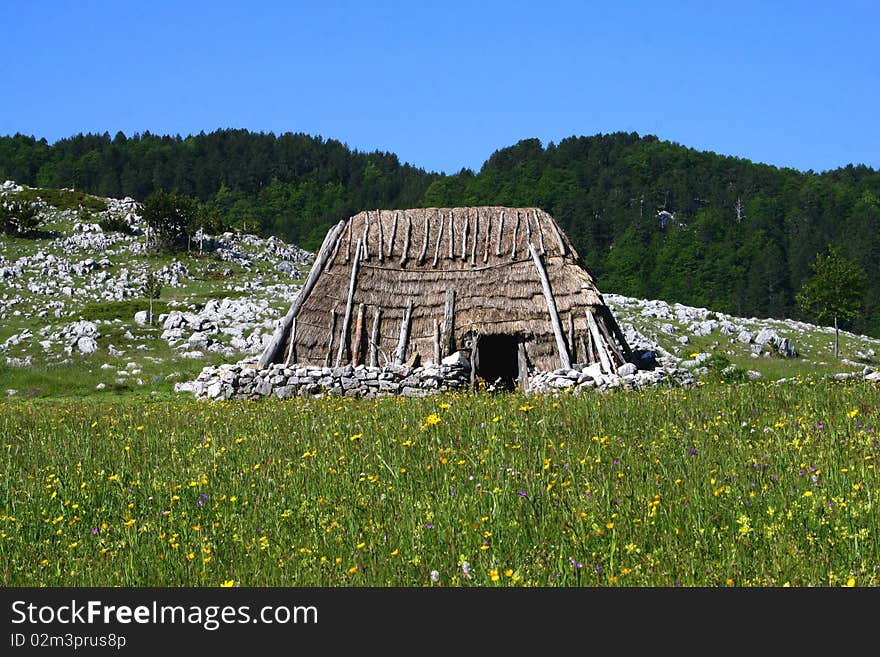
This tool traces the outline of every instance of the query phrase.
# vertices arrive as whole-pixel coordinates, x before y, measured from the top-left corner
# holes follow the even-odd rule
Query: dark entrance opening
[[[485,381],[486,385],[498,390],[506,390],[511,391],[516,389],[519,374],[518,355],[519,340],[517,336],[502,334],[496,335],[480,335],[477,341],[476,356],[474,364],[474,370],[477,377]]]

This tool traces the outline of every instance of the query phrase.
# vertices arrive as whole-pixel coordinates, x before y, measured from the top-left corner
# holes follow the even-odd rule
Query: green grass
[[[880,388],[865,383],[806,381],[799,385],[707,385],[686,391],[673,389],[552,397],[466,394],[428,399],[343,399],[207,403],[179,399],[65,400],[22,399],[0,402],[0,436],[4,453],[0,479],[0,582],[6,586],[215,586],[226,581],[245,586],[428,586],[434,569],[442,586],[824,586],[880,584],[880,517],[876,512]]]
[[[105,212],[108,206],[104,200],[81,192],[62,189],[52,189],[34,188],[6,194],[9,197],[24,202],[42,201],[60,210],[76,210],[81,208],[93,212]]]

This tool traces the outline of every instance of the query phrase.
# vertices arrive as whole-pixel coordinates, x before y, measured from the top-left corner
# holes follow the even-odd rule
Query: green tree
[[[153,271],[148,271],[142,289],[143,294],[149,299],[149,313],[148,320],[151,325],[153,324],[153,299],[159,299],[162,291],[163,285],[162,279]]]
[[[7,205],[0,202],[0,231],[7,236],[22,236],[28,234],[39,225],[39,218],[35,207],[31,203],[13,201]]]
[[[865,291],[866,273],[857,263],[842,256],[838,248],[829,245],[827,254],[819,253],[810,267],[812,274],[795,297],[802,311],[824,324],[832,319],[835,330],[835,341],[834,352],[835,358],[839,358],[839,321],[851,321],[861,316]]]
[[[150,242],[159,249],[174,252],[178,252],[188,248],[190,236],[194,230],[196,220],[198,205],[196,201],[188,197],[174,193],[166,193],[162,191],[152,192],[145,200],[142,209],[143,218],[149,229],[148,237]]]

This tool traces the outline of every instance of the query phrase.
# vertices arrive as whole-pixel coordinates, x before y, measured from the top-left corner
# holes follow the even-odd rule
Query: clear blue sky
[[[694,148],[802,170],[824,171],[851,163],[880,168],[880,1],[743,1],[731,2],[521,1],[298,2],[94,1],[0,0],[0,135],[28,134],[53,141],[82,132],[190,134],[224,128],[306,133],[339,140],[360,151],[393,151],[404,161],[432,171],[478,170],[493,151],[534,136],[545,144],[571,136],[624,131],[650,134]]]

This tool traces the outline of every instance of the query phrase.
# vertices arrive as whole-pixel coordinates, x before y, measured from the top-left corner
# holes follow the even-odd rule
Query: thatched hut
[[[260,365],[282,362],[331,366],[404,364],[416,358],[436,363],[457,351],[465,351],[475,377],[523,385],[530,370],[549,370],[594,362],[608,374],[633,358],[623,334],[570,241],[551,216],[538,208],[464,207],[365,211],[338,223],[328,233],[306,281],[261,358]]]

